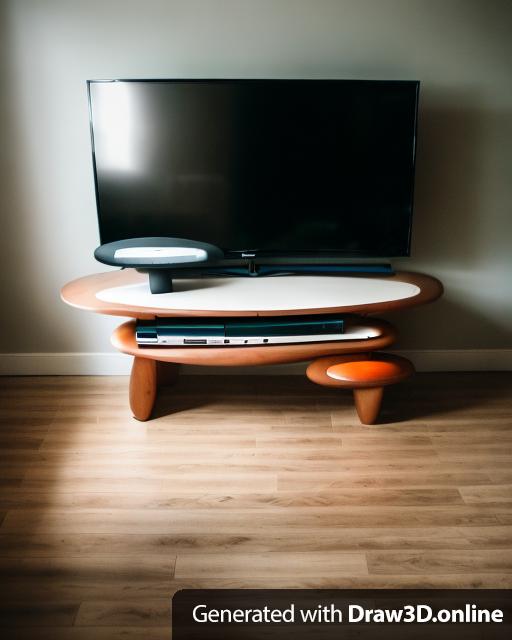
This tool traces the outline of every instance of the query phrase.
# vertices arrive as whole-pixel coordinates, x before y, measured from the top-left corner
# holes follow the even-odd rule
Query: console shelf
[[[241,277],[175,280],[175,292],[165,294],[150,294],[148,276],[131,269],[126,269],[91,275],[72,281],[63,287],[61,294],[63,300],[74,307],[103,314],[145,319],[149,318],[179,316],[185,317],[218,316],[266,316],[341,313],[371,314],[421,305],[433,301],[442,294],[442,284],[434,278],[420,273],[398,272],[390,276],[283,276],[252,278]]]

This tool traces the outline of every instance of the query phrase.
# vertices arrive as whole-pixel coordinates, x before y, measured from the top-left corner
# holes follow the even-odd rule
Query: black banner
[[[175,594],[172,603],[172,618],[173,640],[260,639],[313,638],[321,640],[348,639],[369,640],[419,638],[483,640],[512,638],[512,591],[504,590],[227,590],[183,590]]]

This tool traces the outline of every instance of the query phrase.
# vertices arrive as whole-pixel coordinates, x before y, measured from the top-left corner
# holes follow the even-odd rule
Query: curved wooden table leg
[[[381,406],[384,388],[382,387],[375,387],[371,388],[359,388],[353,389],[353,393],[356,409],[359,417],[362,424],[370,425],[376,423]]]
[[[156,361],[147,358],[135,357],[133,363],[131,373],[129,389],[129,397],[131,409],[135,418],[141,421],[145,421],[149,419],[155,402],[157,389]]]

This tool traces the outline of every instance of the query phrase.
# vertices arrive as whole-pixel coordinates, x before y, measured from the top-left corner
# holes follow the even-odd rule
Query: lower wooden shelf
[[[277,345],[186,347],[139,347],[135,339],[136,321],[129,321],[119,326],[112,335],[112,343],[119,351],[134,356],[130,385],[130,406],[135,417],[140,420],[150,419],[157,393],[157,387],[170,377],[176,379],[180,364],[211,366],[251,366],[288,363],[315,360],[308,368],[308,377],[314,382],[329,386],[340,386],[339,381],[328,378],[325,367],[355,358],[360,361],[371,358],[371,353],[388,346],[394,342],[396,337],[395,329],[387,321],[365,318],[364,327],[376,335],[364,340],[348,340],[329,342]],[[378,389],[354,389],[356,405],[361,421],[366,424],[373,423],[377,418],[382,398],[382,387]],[[358,325],[358,320],[354,319],[350,322],[355,329]]]
[[[207,347],[163,347],[155,348],[138,346],[135,337],[135,321],[129,321],[119,326],[114,332],[111,339],[113,346],[121,352],[140,358],[172,363],[211,366],[251,366],[290,363],[312,360],[321,356],[366,352],[384,349],[396,340],[396,332],[394,327],[384,320],[365,318],[364,326],[373,328],[378,335],[368,339],[360,340],[263,346],[259,345],[250,346],[222,347],[213,346]]]

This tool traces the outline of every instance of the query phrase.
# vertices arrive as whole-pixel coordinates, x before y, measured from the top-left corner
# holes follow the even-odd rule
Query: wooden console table
[[[144,319],[160,317],[218,317],[300,315],[333,313],[356,314],[347,321],[347,332],[364,327],[370,338],[317,343],[278,345],[140,348],[135,341],[135,320],[126,322],[117,328],[112,337],[112,344],[120,351],[134,356],[130,384],[130,406],[135,417],[140,420],[149,419],[155,401],[159,379],[176,376],[180,364],[223,366],[279,364],[313,360],[327,356],[337,356],[341,363],[350,353],[362,356],[391,345],[396,339],[395,329],[387,321],[366,317],[376,313],[434,302],[442,293],[442,284],[434,278],[419,273],[399,272],[392,276],[288,276],[253,278],[229,278],[177,280],[172,293],[154,295],[149,292],[148,276],[129,269],[90,275],[70,282],[61,291],[62,300],[77,308],[104,314]]]

